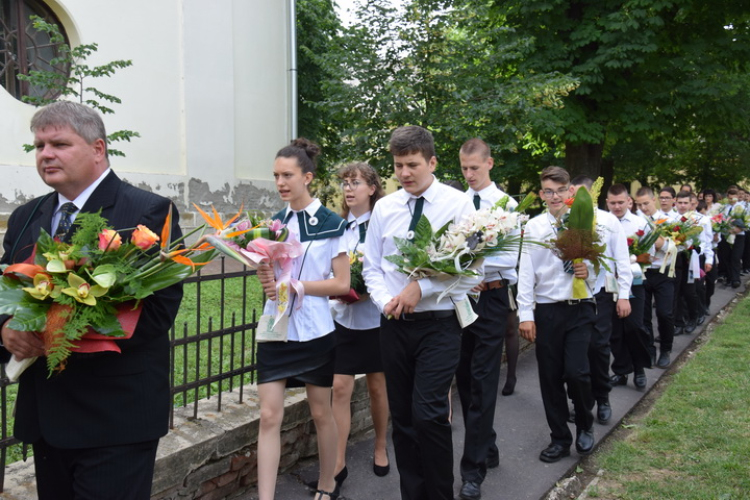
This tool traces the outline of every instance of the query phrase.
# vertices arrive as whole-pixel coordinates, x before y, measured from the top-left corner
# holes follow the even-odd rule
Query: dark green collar
[[[346,229],[347,225],[345,220],[324,206],[320,206],[314,216],[310,216],[307,211],[303,210],[297,213],[300,233],[300,241],[302,242],[339,237],[343,235]],[[287,209],[283,209],[272,218],[286,222],[287,213]],[[293,213],[289,210],[289,214]]]

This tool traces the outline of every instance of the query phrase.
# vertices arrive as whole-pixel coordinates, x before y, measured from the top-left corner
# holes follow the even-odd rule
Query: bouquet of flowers
[[[647,232],[642,229],[637,231],[634,235],[627,237],[628,248],[632,264],[640,264],[642,270],[652,263],[650,251],[660,236],[660,232],[653,230],[653,226],[651,231]]]
[[[595,206],[593,200],[597,197],[603,181],[600,177],[595,183],[591,192],[583,186],[579,188],[574,198],[565,201],[570,208],[558,221],[558,232],[557,237],[552,243],[554,252],[561,260],[579,263],[586,259],[592,263],[596,274],[602,266],[609,271],[604,253],[607,246],[600,242],[600,238],[596,229]],[[587,298],[587,293],[585,279],[573,278],[573,299]]]
[[[207,263],[215,254],[208,244],[199,243],[186,248],[182,242],[201,227],[178,240],[171,241],[171,210],[166,219],[160,237],[144,226],[120,230],[110,228],[107,221],[97,213],[79,213],[76,219],[77,230],[69,243],[60,242],[42,230],[29,262],[5,266],[0,281],[0,313],[13,315],[7,326],[16,330],[38,332],[44,341],[49,374],[63,370],[71,352],[121,351],[113,339],[126,339],[133,335],[140,313],[140,301],[157,291],[179,282],[194,272],[196,267]],[[13,358],[5,370],[14,381],[36,358],[19,361]],[[129,239],[124,242],[121,233],[131,232]]]
[[[507,199],[503,198],[492,207],[481,209],[467,216],[459,223],[449,222],[435,232],[424,214],[418,222],[414,232],[413,240],[398,238],[393,238],[400,254],[386,256],[386,259],[395,264],[400,272],[416,279],[435,276],[444,278],[457,277],[453,284],[445,289],[438,298],[438,302],[459,284],[461,277],[477,278],[482,276],[477,270],[484,257],[506,251],[517,251],[521,241],[520,235],[512,234],[518,227],[518,213],[505,211],[501,206]]]
[[[367,290],[362,273],[363,271],[364,253],[360,250],[355,250],[348,253],[350,268],[350,279],[351,285],[350,290],[347,294],[338,296],[330,297],[333,299],[337,299],[349,304],[356,302],[360,299],[362,295],[367,293]]]
[[[218,231],[204,238],[219,251],[256,270],[263,263],[273,265],[276,278],[276,314],[269,328],[280,334],[283,329],[282,318],[290,312],[290,288],[297,294],[296,308],[300,308],[304,295],[303,284],[291,276],[293,259],[303,254],[302,245],[291,237],[287,227],[278,220],[261,219],[256,215],[246,214],[246,217],[235,224],[242,211],[242,207],[236,215],[224,223],[216,210],[210,215],[194,205],[209,225]]]
[[[659,220],[655,225],[663,236],[674,242],[677,247],[678,251],[688,251],[701,244],[699,239],[702,228],[691,215],[687,213],[674,222]]]
[[[712,227],[714,233],[719,234],[727,238],[730,234],[731,224],[729,219],[725,217],[723,213],[717,213],[711,217]]]

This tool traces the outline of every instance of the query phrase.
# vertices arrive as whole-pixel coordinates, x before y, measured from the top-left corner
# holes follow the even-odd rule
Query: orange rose
[[[133,232],[131,239],[132,243],[138,247],[144,250],[148,249],[158,241],[159,241],[159,237],[148,228],[145,226],[139,224]]]
[[[115,251],[119,249],[122,243],[121,236],[115,231],[111,229],[104,229],[99,235],[99,249],[103,251]]]

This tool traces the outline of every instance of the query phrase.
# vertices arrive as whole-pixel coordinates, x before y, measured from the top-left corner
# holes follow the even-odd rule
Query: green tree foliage
[[[432,0],[412,0],[399,10],[386,0],[370,0],[361,3],[357,11],[358,21],[343,29],[329,52],[316,54],[312,57],[318,65],[327,69],[327,77],[322,84],[324,98],[313,105],[316,110],[324,111],[338,135],[335,156],[343,160],[367,160],[388,177],[393,170],[387,150],[388,137],[395,127],[410,124],[425,126],[435,134],[439,164],[437,174],[443,178],[461,178],[457,160],[459,146],[470,137],[479,136],[488,141],[499,158],[519,150],[539,152],[547,145],[536,138],[532,122],[547,123],[544,110],[560,106],[560,97],[575,89],[575,80],[557,72],[542,71],[535,75],[519,75],[517,66],[530,45],[526,39],[507,42],[500,48],[496,42],[505,29],[488,22],[489,12],[483,2],[451,9],[451,2]],[[500,181],[535,177],[536,172],[512,162],[513,170],[496,168],[493,172]]]
[[[57,24],[47,22],[37,16],[32,16],[33,28],[48,34],[53,45],[58,44],[59,56],[50,61],[50,65],[70,68],[70,77],[53,71],[30,71],[28,75],[18,75],[19,79],[27,81],[33,86],[49,90],[42,95],[72,96],[80,102],[98,110],[103,114],[115,113],[110,104],[120,104],[121,100],[116,96],[107,94],[92,86],[88,86],[87,81],[92,78],[112,77],[118,69],[126,68],[132,65],[131,60],[115,60],[103,65],[93,66],[86,64],[88,57],[99,49],[96,43],[79,45],[71,48],[66,42]],[[127,130],[120,130],[107,135],[108,143],[120,141],[130,141],[135,137],[141,137],[138,132]],[[43,106],[57,100],[46,97],[23,96],[22,101],[37,106]],[[122,151],[108,147],[108,154],[118,156],[126,156]],[[27,153],[35,148],[31,145],[23,145]]]
[[[697,0],[492,0],[492,17],[498,24],[516,29],[509,36],[533,36],[534,44],[518,67],[522,75],[554,70],[576,78],[581,85],[564,100],[564,107],[553,110],[554,122],[561,128],[555,136],[541,134],[553,147],[564,148],[569,171],[597,176],[601,173],[624,180],[633,179],[670,181],[682,175],[701,183],[722,182],[729,178],[746,178],[749,172],[746,143],[749,129],[747,87],[750,50],[748,22],[750,4],[728,0],[708,2]],[[722,164],[733,171],[728,175],[713,175],[710,170]]]

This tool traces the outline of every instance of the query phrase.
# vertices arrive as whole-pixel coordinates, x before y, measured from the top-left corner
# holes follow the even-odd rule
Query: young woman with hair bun
[[[287,206],[271,218],[285,222],[293,237],[302,243],[303,254],[294,260],[291,275],[304,287],[304,297],[297,295],[291,290],[287,336],[287,342],[259,342],[257,351],[258,387],[261,414],[258,442],[258,488],[260,500],[270,500],[274,498],[281,448],[280,434],[284,411],[285,387],[305,387],[317,434],[320,473],[315,500],[334,500],[339,496],[334,479],[336,456],[337,430],[331,407],[335,341],[333,320],[329,311],[328,297],[348,293],[350,284],[349,265],[345,241],[342,237],[347,223],[339,216],[326,208],[310,194],[309,186],[315,176],[315,158],[320,152],[318,145],[299,137],[278,152],[274,162],[273,173],[278,193]],[[264,314],[275,314],[276,283],[273,268],[267,264],[258,268],[258,277],[269,300],[265,305]]]

